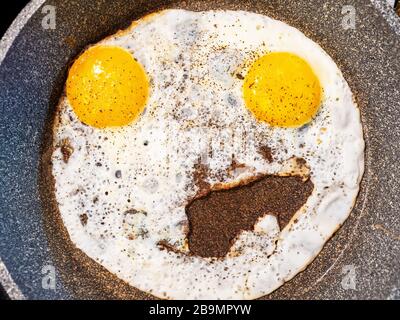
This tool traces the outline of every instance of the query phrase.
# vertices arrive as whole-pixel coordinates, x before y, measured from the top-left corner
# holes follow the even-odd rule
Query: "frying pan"
[[[49,146],[51,142],[50,130],[56,105],[61,94],[69,64],[84,47],[128,26],[131,21],[151,12],[166,8],[183,8],[195,10],[222,9],[240,9],[261,13],[283,21],[299,29],[324,48],[339,66],[353,91],[360,106],[366,144],[366,169],[355,208],[346,222],[325,246],[321,253],[306,270],[264,299],[400,299],[400,228],[399,189],[400,121],[400,20],[384,1],[361,1],[348,0],[310,1],[216,0],[196,1],[164,0],[146,1],[140,0],[90,1],[34,0],[23,11],[3,38],[0,48],[0,100],[1,106],[0,129],[0,280],[12,298],[44,299],[112,299],[117,298],[146,299],[151,297],[127,285],[90,260],[72,245],[61,222],[52,194],[53,181],[49,172]],[[342,7],[351,4],[356,11],[356,29],[343,29],[342,24]],[[44,29],[41,22],[48,11],[42,11],[44,5],[53,5],[56,9],[56,29]]]

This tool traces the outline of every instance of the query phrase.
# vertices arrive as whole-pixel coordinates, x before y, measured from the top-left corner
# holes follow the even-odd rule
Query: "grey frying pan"
[[[398,123],[400,116],[400,20],[385,1],[348,1],[224,0],[218,1],[140,0],[90,1],[34,0],[22,12],[2,40],[0,46],[0,151],[0,280],[11,298],[47,299],[108,298],[147,299],[151,297],[129,286],[86,257],[72,245],[61,223],[52,195],[53,182],[49,172],[48,155],[54,111],[62,90],[69,64],[84,47],[128,26],[131,21],[151,12],[166,8],[185,8],[195,10],[218,9],[240,9],[262,13],[285,22],[299,29],[322,46],[338,64],[354,93],[361,110],[366,144],[366,169],[357,203],[349,218],[305,271],[270,295],[265,299],[400,299],[400,236],[399,181],[400,131]],[[355,28],[343,28],[343,7],[349,4],[354,7],[356,15]],[[49,12],[47,5],[54,6],[56,17],[55,29],[43,20]]]

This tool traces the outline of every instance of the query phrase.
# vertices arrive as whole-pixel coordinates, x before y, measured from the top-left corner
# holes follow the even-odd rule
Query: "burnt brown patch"
[[[236,237],[244,230],[253,230],[255,224],[259,218],[269,214],[276,216],[281,230],[287,225],[293,216],[305,203],[315,187],[309,178],[305,182],[301,176],[278,176],[269,175],[260,177],[255,181],[226,190],[211,191],[192,201],[186,208],[186,212],[189,222],[189,230],[188,239],[190,252],[201,257],[224,257],[228,252]]]
[[[232,175],[236,172],[237,172],[242,169],[246,168],[246,165],[243,163],[238,162],[233,156],[231,164],[228,168],[227,171],[228,175]]]
[[[272,149],[268,146],[261,146],[258,151],[262,156],[262,157],[270,163],[274,162],[273,161],[273,156]]]
[[[231,170],[235,170],[241,168],[245,168],[246,166],[245,164],[237,162],[233,157],[231,164],[230,169]]]
[[[166,240],[160,240],[157,244],[160,250],[165,250],[173,252],[179,255],[182,255],[182,252],[180,251],[171,244]]]
[[[197,197],[200,197],[206,194],[210,191],[211,186],[210,185],[206,180],[207,177],[209,173],[209,169],[206,165],[199,162],[199,163],[195,165],[194,169],[195,169],[193,177],[195,185],[198,187]]]
[[[237,72],[236,77],[240,80],[244,80],[245,78],[242,74],[238,73]]]
[[[295,159],[296,163],[299,167],[306,166],[307,164],[306,160],[304,158],[300,158],[296,157]]]
[[[141,210],[133,209],[135,208],[131,208],[129,209],[124,212],[124,216],[131,215],[139,214],[140,213],[146,216],[147,216],[147,212]]]
[[[69,160],[74,151],[74,149],[71,144],[69,139],[65,138],[67,139],[62,139],[58,145],[62,154],[63,158],[63,162],[68,163]]]
[[[81,226],[86,226],[88,221],[88,215],[85,213],[84,213],[79,216],[81,224],[83,225]]]

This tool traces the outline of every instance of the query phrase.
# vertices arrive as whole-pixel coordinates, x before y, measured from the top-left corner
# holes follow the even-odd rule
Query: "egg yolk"
[[[321,89],[319,81],[308,63],[299,57],[293,54],[285,52],[274,52],[263,56],[254,62],[244,80],[243,89],[243,94],[246,106],[254,115],[259,121],[263,121],[273,126],[286,127],[298,127],[310,122],[313,117],[318,111],[321,101]]]
[[[98,128],[103,128],[127,125],[137,118],[143,111],[149,94],[149,85],[147,76],[143,68],[133,57],[129,52],[119,47],[107,46],[96,46],[89,49],[80,56],[74,63],[69,72],[66,88],[67,97],[72,106],[73,110],[81,121],[86,124]]]

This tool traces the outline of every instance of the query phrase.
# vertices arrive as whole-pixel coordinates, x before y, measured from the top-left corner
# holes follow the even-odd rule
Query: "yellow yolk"
[[[86,124],[97,128],[101,128],[126,125],[130,123],[138,117],[144,109],[149,93],[149,85],[147,76],[143,68],[133,57],[129,52],[119,47],[105,46],[96,46],[89,49],[78,58],[70,69],[66,85],[67,97],[80,121]]]
[[[268,123],[273,126],[286,127],[298,127],[310,122],[313,117],[317,112],[319,108],[321,100],[321,88],[318,79],[311,68],[306,61],[293,54],[285,52],[275,52],[263,56],[254,62],[244,80],[243,89],[244,100],[247,107],[259,121],[263,121]]]

